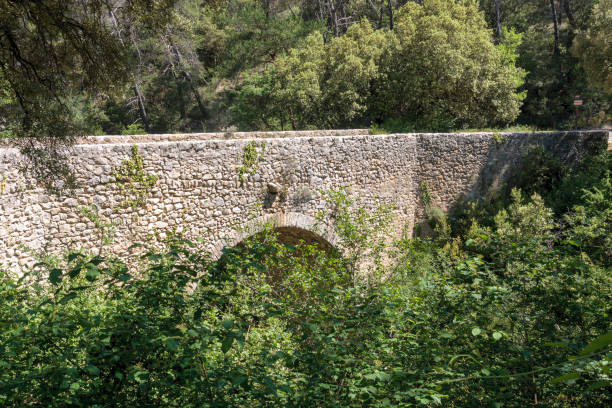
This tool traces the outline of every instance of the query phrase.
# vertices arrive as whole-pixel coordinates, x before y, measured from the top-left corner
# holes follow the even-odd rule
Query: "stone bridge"
[[[411,234],[414,226],[424,217],[419,187],[427,185],[434,204],[449,211],[460,197],[475,198],[501,185],[519,167],[525,152],[533,145],[541,145],[564,162],[572,162],[607,145],[608,131],[521,133],[391,134],[371,135],[365,130],[296,132],[106,136],[82,138],[66,153],[76,182],[73,187],[66,186],[58,193],[49,193],[21,170],[23,158],[17,149],[6,142],[0,146],[0,264],[13,268],[33,262],[33,251],[59,252],[68,248],[94,248],[101,242],[93,219],[84,215],[83,207],[95,205],[100,222],[115,224],[111,246],[118,251],[144,239],[162,239],[170,231],[180,231],[190,238],[201,237],[207,249],[216,255],[224,245],[233,245],[256,230],[261,221],[273,221],[287,242],[303,238],[335,245],[337,240],[333,227],[317,221],[317,214],[330,209],[322,192],[343,187],[359,197],[362,204],[370,208],[383,203],[393,205],[395,232]],[[149,175],[151,187],[138,190]],[[125,205],[129,198],[143,201],[133,206]],[[136,161],[132,156],[133,146],[139,147]],[[132,170],[121,167],[127,160],[132,164]],[[143,172],[138,173],[140,158]]]

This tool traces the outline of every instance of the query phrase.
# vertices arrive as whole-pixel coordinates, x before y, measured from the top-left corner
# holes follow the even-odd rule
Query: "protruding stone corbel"
[[[281,187],[279,184],[273,183],[268,183],[267,186],[268,192],[271,194],[277,194],[281,191]]]

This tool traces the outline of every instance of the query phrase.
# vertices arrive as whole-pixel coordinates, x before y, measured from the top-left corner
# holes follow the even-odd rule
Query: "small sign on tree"
[[[575,107],[576,106],[581,106],[583,105],[583,101],[580,96],[581,95],[576,95],[573,103]]]

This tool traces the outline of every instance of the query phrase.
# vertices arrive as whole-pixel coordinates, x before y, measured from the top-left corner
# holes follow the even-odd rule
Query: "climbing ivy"
[[[433,204],[433,202],[429,185],[426,181],[422,181],[419,187],[421,195],[421,199],[424,207],[425,214],[427,217],[427,222],[435,234],[438,238],[445,239],[449,239],[450,227],[447,216],[444,210]],[[422,232],[419,226],[417,229],[417,235],[421,235]]]
[[[502,144],[507,141],[507,140],[506,136],[499,132],[495,132],[494,134],[493,132],[492,138],[497,145]]]
[[[144,205],[151,190],[158,180],[158,176],[154,174],[150,174],[145,170],[142,157],[139,152],[138,145],[133,145],[131,149],[131,158],[124,160],[120,167],[114,170],[111,174],[115,179],[116,184],[125,198],[120,207],[140,207]]]
[[[254,174],[257,170],[259,168],[258,163],[262,160],[265,150],[266,143],[262,141],[261,148],[261,153],[258,154],[255,141],[250,141],[244,146],[242,154],[242,165],[238,169],[238,176],[241,182],[245,182],[247,174]]]
[[[111,220],[106,220],[100,215],[99,208],[94,204],[87,206],[82,206],[78,207],[79,212],[86,218],[93,223],[95,227],[94,232],[99,240],[98,250],[98,254],[101,255],[104,248],[112,243],[114,239],[115,230],[119,223]]]
[[[422,181],[420,185],[421,198],[424,205],[426,207],[430,206],[432,201],[431,199],[431,195],[428,183],[426,181]]]

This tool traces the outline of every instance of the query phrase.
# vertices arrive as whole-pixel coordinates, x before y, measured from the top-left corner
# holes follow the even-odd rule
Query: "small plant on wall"
[[[92,204],[88,206],[82,206],[78,207],[79,212],[86,218],[93,223],[95,227],[94,232],[99,240],[98,255],[102,255],[104,248],[113,243],[116,228],[120,223],[113,221],[109,221],[102,216],[97,206]]]
[[[150,174],[145,170],[142,157],[139,152],[138,146],[133,145],[131,151],[131,157],[123,161],[120,167],[114,170],[111,174],[115,179],[115,181],[125,198],[121,205],[123,207],[142,207],[145,203],[148,196],[151,190],[158,180],[158,176],[154,174]]]
[[[243,182],[246,180],[246,175],[248,174],[252,175],[257,171],[259,167],[258,163],[262,160],[265,150],[265,141],[261,145],[261,153],[257,151],[256,144],[254,141],[250,141],[244,146],[242,156],[242,165],[238,169],[238,176],[240,181]]]
[[[504,143],[507,141],[507,137],[501,133],[497,132],[495,132],[494,134],[493,132],[492,138],[497,145],[499,145]]]

